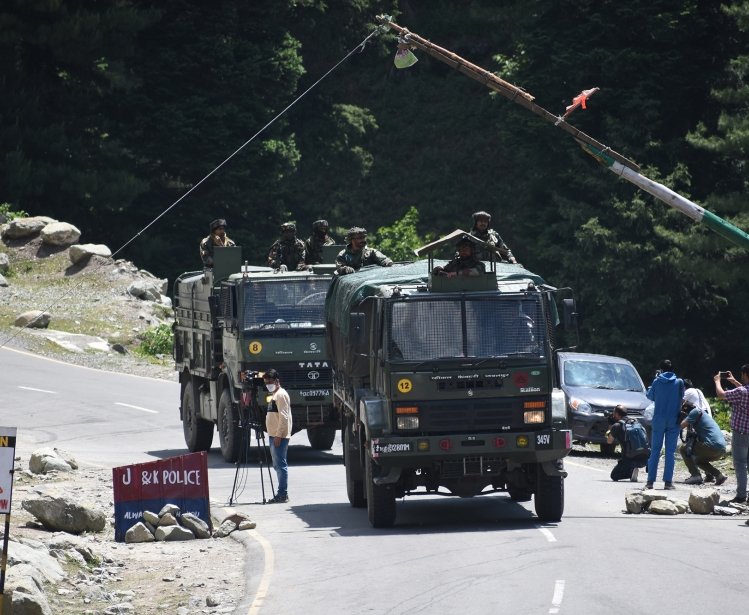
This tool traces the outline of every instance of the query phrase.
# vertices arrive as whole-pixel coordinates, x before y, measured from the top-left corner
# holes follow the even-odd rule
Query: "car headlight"
[[[654,410],[655,406],[654,402],[651,402],[642,412],[642,417],[647,420],[652,421],[654,414]]]
[[[569,404],[572,409],[580,414],[584,414],[588,415],[592,414],[592,410],[590,404],[583,400],[576,398],[571,398]]]

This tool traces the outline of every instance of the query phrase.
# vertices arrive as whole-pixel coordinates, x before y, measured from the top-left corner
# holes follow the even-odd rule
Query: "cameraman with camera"
[[[719,399],[725,399],[731,406],[730,424],[732,432],[732,455],[737,481],[737,494],[731,501],[737,503],[747,503],[747,460],[749,456],[749,363],[741,366],[741,382],[735,379],[730,371],[718,372],[714,377],[716,394]],[[722,377],[735,387],[725,392],[721,383]]]
[[[681,427],[688,429],[687,440],[680,446],[679,451],[690,473],[690,477],[685,480],[685,484],[696,485],[704,483],[700,470],[705,471],[705,481],[715,480],[716,487],[722,485],[728,478],[710,463],[722,458],[726,451],[726,443],[722,431],[712,416],[699,407],[700,400],[694,389],[688,389],[685,394],[682,413],[685,417],[681,422]]]
[[[286,390],[281,387],[279,373],[272,367],[263,374],[264,385],[270,394],[266,418],[266,430],[269,436],[269,444],[273,465],[278,477],[278,489],[276,495],[267,503],[285,503],[289,501],[287,489],[288,479],[288,468],[287,457],[289,442],[292,432],[292,418],[290,402],[290,398]]]
[[[633,482],[637,482],[638,478],[639,469],[646,466],[648,459],[649,450],[641,453],[635,453],[632,457],[628,449],[626,442],[626,423],[628,422],[627,411],[621,404],[614,407],[612,415],[609,419],[611,425],[610,429],[606,432],[606,436],[608,444],[618,443],[621,447],[622,454],[619,460],[611,472],[610,478],[614,481],[628,479]],[[643,439],[648,439],[643,429]]]

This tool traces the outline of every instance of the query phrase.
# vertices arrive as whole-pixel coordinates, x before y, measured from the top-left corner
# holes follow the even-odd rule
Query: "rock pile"
[[[641,490],[625,493],[625,502],[626,512],[632,514],[638,514],[647,512],[652,514],[669,515],[683,514],[689,512],[696,514],[706,514],[735,515],[747,512],[747,507],[740,504],[726,502],[722,506],[719,493],[716,489],[694,489],[690,492],[688,501],[675,497],[671,497],[662,492],[651,489]]]

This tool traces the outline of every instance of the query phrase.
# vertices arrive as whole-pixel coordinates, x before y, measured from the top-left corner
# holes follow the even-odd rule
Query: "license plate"
[[[535,449],[551,449],[553,445],[553,440],[551,432],[539,432],[535,434]]]
[[[374,439],[371,444],[372,456],[377,457],[383,455],[404,453],[413,452],[414,446],[412,442],[386,442],[380,443],[378,439]]]

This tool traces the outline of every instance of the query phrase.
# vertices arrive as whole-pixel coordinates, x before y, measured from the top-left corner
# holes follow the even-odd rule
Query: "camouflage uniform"
[[[473,214],[473,218],[474,224],[470,234],[478,239],[487,243],[494,247],[495,256],[498,254],[501,260],[513,263],[517,262],[509,248],[495,230],[488,228],[484,231],[480,231],[477,227],[477,222],[479,218],[484,218],[489,224],[491,221],[491,215],[484,211],[480,211]],[[483,260],[491,260],[492,256],[492,251],[490,248],[476,247],[476,258]]]
[[[200,256],[205,267],[213,267],[214,246],[226,247],[231,247],[236,245],[227,235],[221,237],[213,232],[217,227],[226,227],[226,221],[222,219],[218,219],[211,222],[209,226],[210,235],[201,240],[199,248]]]
[[[306,268],[305,261],[305,247],[303,242],[296,238],[295,234],[287,237],[283,237],[275,242],[271,247],[267,259],[267,265],[279,270],[282,266],[289,270],[302,270]],[[296,226],[292,223],[286,223],[281,226],[281,232],[290,231],[296,231]]]
[[[442,271],[446,273],[450,273],[454,272],[460,275],[465,271],[475,270],[478,274],[482,274],[486,271],[484,263],[477,259],[475,255],[465,259],[457,256],[443,267],[438,266],[434,268],[434,273],[438,273]]]
[[[313,234],[306,240],[304,245],[306,254],[305,260],[306,264],[315,264],[322,263],[322,246],[335,245],[335,240],[325,231],[321,236],[320,230],[328,227],[327,221],[323,220],[318,220],[313,223]]]
[[[388,267],[392,265],[393,261],[382,253],[373,248],[365,246],[358,251],[354,251],[351,241],[354,237],[366,237],[366,230],[358,227],[353,227],[347,234],[347,240],[349,242],[345,249],[340,252],[336,258],[336,272],[341,275],[358,271],[362,266],[373,265]]]

